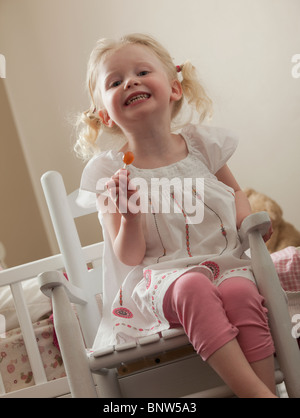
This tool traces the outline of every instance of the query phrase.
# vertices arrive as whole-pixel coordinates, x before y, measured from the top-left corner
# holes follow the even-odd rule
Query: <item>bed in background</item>
[[[9,286],[5,286],[0,288],[0,313],[1,317],[0,352],[0,369],[2,378],[1,393],[9,393],[35,386],[35,382],[29,358],[15,308],[11,291]],[[65,372],[60,352],[55,342],[55,336],[53,327],[52,314],[50,300],[40,293],[37,279],[32,279],[24,282],[22,286],[33,326],[34,333],[40,355],[47,380],[48,381],[65,377]],[[42,393],[47,396],[46,390]]]
[[[292,330],[294,337],[298,339],[298,344],[300,349],[300,247],[289,246],[281,250],[271,253],[271,257],[274,263],[281,285],[287,296],[289,311],[292,323]]]
[[[52,397],[63,396],[69,393],[69,387],[59,349],[56,343],[52,317],[52,309],[50,299],[43,295],[39,288],[37,276],[40,272],[54,268],[62,270],[63,264],[62,257],[59,255],[8,269],[0,268],[0,397]]]

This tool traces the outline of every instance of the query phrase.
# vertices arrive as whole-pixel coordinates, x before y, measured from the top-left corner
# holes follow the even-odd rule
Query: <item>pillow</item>
[[[50,316],[52,309],[51,304],[51,300],[40,291],[39,284],[37,278],[33,278],[25,281],[22,284],[25,300],[28,307],[32,323],[34,323],[46,316]],[[1,330],[1,334],[5,331],[8,331],[19,327],[19,324],[11,291],[9,286],[0,287],[0,313],[2,322]],[[3,316],[5,319],[5,330],[3,328]]]
[[[300,291],[300,248],[290,246],[278,251],[270,254],[275,266],[278,275],[282,286],[285,291]]]

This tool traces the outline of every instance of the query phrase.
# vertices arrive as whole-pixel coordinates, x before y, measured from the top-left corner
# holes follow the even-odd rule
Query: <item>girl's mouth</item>
[[[150,98],[150,94],[146,93],[136,93],[134,94],[133,94],[126,100],[125,105],[128,106],[134,103],[145,100],[149,98]]]

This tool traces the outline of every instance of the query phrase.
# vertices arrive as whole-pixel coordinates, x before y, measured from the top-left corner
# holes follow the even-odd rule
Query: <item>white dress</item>
[[[134,167],[134,163],[129,167],[131,179],[141,178],[148,183],[151,192],[151,179],[163,178],[170,179],[193,179],[193,202],[199,204],[203,211],[203,221],[191,222],[184,206],[185,200],[178,202],[172,191],[166,197],[162,191],[158,197],[162,200],[168,196],[174,208],[167,213],[160,213],[153,209],[153,202],[149,198],[149,210],[142,214],[147,247],[142,265],[131,267],[125,265],[116,259],[100,211],[99,218],[103,228],[104,244],[104,302],[103,317],[94,344],[94,349],[110,344],[116,344],[159,332],[170,327],[163,314],[163,298],[170,284],[185,272],[192,269],[201,271],[217,285],[228,277],[241,276],[249,279],[254,282],[249,258],[243,253],[237,231],[234,192],[230,187],[218,181],[214,174],[226,163],[236,149],[237,140],[230,132],[217,128],[189,124],[180,132],[188,147],[188,154],[186,158],[169,166],[152,169],[141,169]],[[82,205],[95,204],[97,183],[100,178],[110,178],[122,165],[122,152],[112,151],[105,151],[94,157],[86,166],[83,173],[78,201]],[[203,189],[195,188],[197,178],[202,180]]]

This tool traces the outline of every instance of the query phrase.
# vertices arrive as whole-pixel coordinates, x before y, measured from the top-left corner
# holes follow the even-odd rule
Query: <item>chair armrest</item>
[[[268,213],[264,211],[256,213],[254,213],[248,216],[244,219],[242,223],[239,231],[239,235],[242,245],[244,251],[249,248],[249,235],[253,232],[259,232],[262,236],[266,234],[269,230],[271,223]]]
[[[52,298],[54,325],[61,351],[66,372],[69,379],[70,390],[73,397],[97,397],[94,382],[90,370],[80,326],[70,302],[72,302],[83,305],[87,303],[85,298],[81,289],[71,284],[60,271],[50,271],[39,274],[38,278],[41,290],[45,295]]]
[[[248,238],[250,245],[253,273],[260,293],[264,298],[266,306],[268,310],[268,318],[276,350],[276,356],[283,374],[286,378],[285,383],[288,393],[290,397],[299,397],[300,389],[300,354],[297,342],[292,336],[292,325],[290,316],[284,293],[273,262],[262,236],[269,231],[270,224],[270,220],[267,212],[260,212],[251,215],[245,218],[241,226],[240,235],[243,240]]]
[[[83,290],[75,286],[68,281],[65,277],[62,272],[58,271],[48,271],[42,273],[38,275],[38,279],[40,286],[41,291],[48,297],[51,298],[53,289],[59,286],[63,286],[70,301],[70,302],[78,304],[83,305],[87,303],[87,299],[86,298]]]

